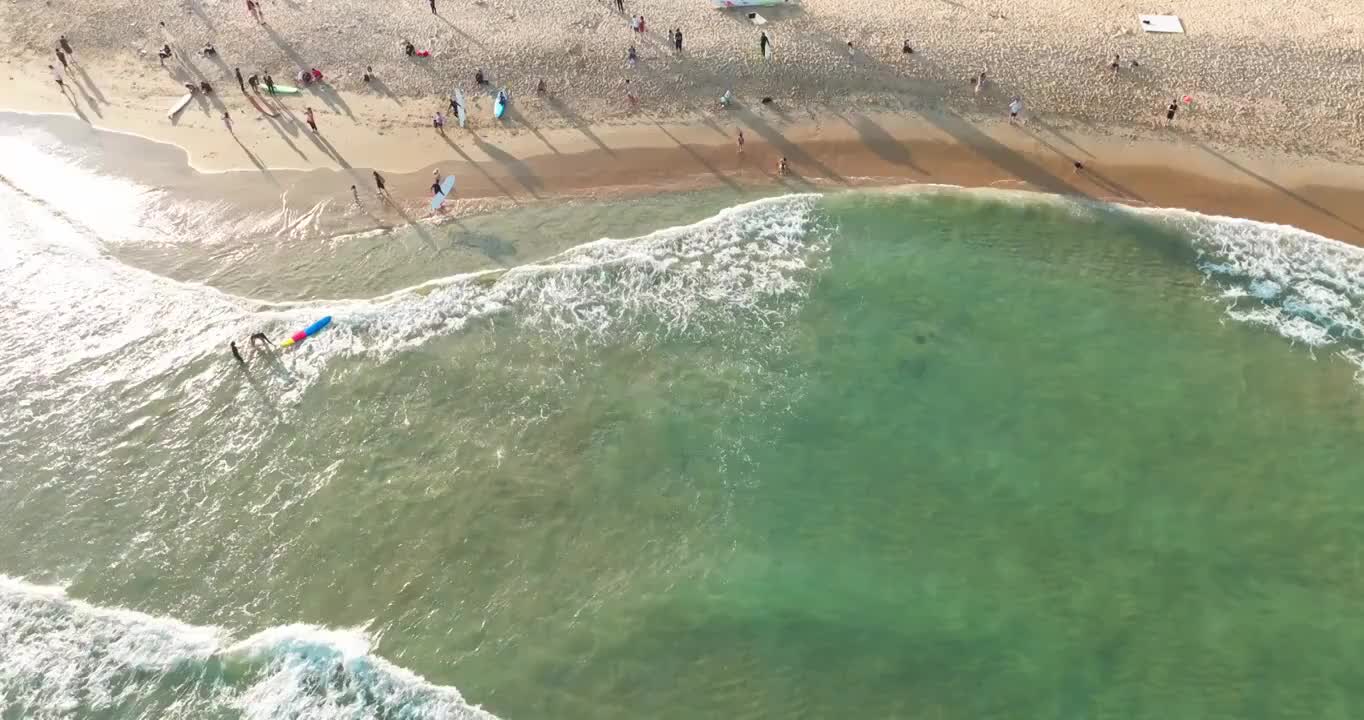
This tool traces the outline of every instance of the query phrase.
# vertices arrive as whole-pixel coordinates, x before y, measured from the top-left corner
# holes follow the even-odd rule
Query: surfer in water
[[[258,332],[251,335],[249,340],[253,348],[259,342],[271,346],[276,345],[262,332]]]
[[[244,367],[246,366],[246,362],[241,355],[236,345],[235,341],[230,341],[229,346],[230,346],[230,350],[234,358]]]

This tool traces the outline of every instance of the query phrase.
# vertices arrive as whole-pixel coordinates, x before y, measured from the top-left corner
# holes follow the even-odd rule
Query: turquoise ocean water
[[[524,207],[416,231],[309,238],[286,233],[224,238],[161,195],[53,152],[0,166],[0,309],[0,718],[1062,718],[1354,718],[1364,709],[1364,626],[1358,622],[1364,545],[1364,252],[1295,229],[1177,211],[1135,210],[1022,193],[914,188],[740,199],[709,193]],[[261,329],[277,339],[327,313],[335,326],[296,349],[234,364],[225,343]],[[63,201],[74,183],[109,200],[93,208]],[[238,270],[269,247],[272,272]],[[10,159],[42,143],[9,134]],[[470,273],[451,248],[483,253]],[[547,237],[568,250],[534,256]]]

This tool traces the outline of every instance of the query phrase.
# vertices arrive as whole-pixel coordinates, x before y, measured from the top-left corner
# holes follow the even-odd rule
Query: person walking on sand
[[[351,189],[354,202],[356,206],[360,206],[362,204],[358,193],[358,189],[356,185],[352,183]]]
[[[438,14],[436,6],[436,0],[429,0],[430,9],[432,14]]]
[[[740,129],[737,133],[736,143],[737,145],[737,154],[743,154],[744,152],[745,138],[742,130]]]
[[[1009,122],[1012,124],[1016,124],[1020,122],[1020,114],[1023,109],[1023,101],[1019,97],[1014,97],[1008,105],[1009,113]]]
[[[437,111],[433,119],[433,126],[437,132],[443,135],[445,132],[445,116],[441,111]]]
[[[230,115],[228,111],[224,111],[222,115],[222,119],[225,126],[227,130],[231,133],[233,132],[233,126],[232,121]]]
[[[770,41],[764,30],[760,34],[760,54],[763,58],[767,56],[767,49],[770,43]]]
[[[787,159],[784,155],[778,162],[777,167],[777,174],[782,177],[789,175],[789,164]]]
[[[55,49],[55,54],[64,70],[69,70],[68,61],[66,56],[60,48]]]
[[[638,99],[634,93],[632,88],[630,79],[626,79],[624,82],[625,93],[628,105],[632,109],[636,108],[638,104]]]
[[[63,75],[61,71],[52,65],[47,65],[53,78],[61,91],[64,93],[66,92]]]
[[[239,68],[234,68],[234,72],[235,78],[239,84],[240,89],[244,93],[246,92],[245,83],[242,75]]]
[[[308,125],[314,134],[318,134],[318,127],[316,123],[313,109],[310,107],[305,107],[305,118]]]
[[[677,51],[680,52],[683,50],[683,31],[679,28],[675,32],[675,46]]]
[[[1120,67],[1120,54],[1115,54],[1109,66],[1112,74],[1115,78],[1118,75]]]
[[[1169,104],[1166,110],[1166,125],[1167,127],[1171,125],[1179,108],[1177,99],[1172,99]]]
[[[615,0],[616,7],[621,14],[625,14],[624,4],[624,0]]]
[[[627,55],[627,60],[629,67],[633,68],[636,66],[638,59],[637,51],[634,45],[632,45],[628,48]]]
[[[264,82],[266,86],[268,91],[271,95],[275,94],[275,85],[271,76],[269,73],[264,73]]]
[[[373,178],[376,186],[376,195],[381,196],[387,196],[386,186],[386,182],[383,176],[376,171],[372,171]]]
[[[63,52],[68,56],[70,62],[75,63],[77,62],[74,54],[74,50],[68,40],[65,34],[60,34],[58,41],[58,45]]]

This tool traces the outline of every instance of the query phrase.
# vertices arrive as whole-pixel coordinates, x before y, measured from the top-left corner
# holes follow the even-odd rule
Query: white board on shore
[[[1164,33],[1183,33],[1184,31],[1181,20],[1177,16],[1169,15],[1139,15],[1139,19],[1142,29],[1147,32]]]
[[[765,25],[767,22],[765,18],[757,12],[748,13],[748,17],[754,25]]]
[[[770,7],[793,4],[790,0],[711,0],[712,6],[716,9],[723,9],[753,7]]]

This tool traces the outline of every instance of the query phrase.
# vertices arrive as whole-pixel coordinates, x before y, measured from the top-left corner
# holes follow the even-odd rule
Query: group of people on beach
[[[75,61],[74,48],[63,33],[58,39],[54,51],[58,64],[48,66],[54,80],[62,91],[66,90],[64,74]],[[269,94],[276,94],[277,88],[270,73],[261,71],[244,77],[239,67],[232,70],[242,92],[259,92],[262,84]],[[298,70],[295,79],[300,85],[307,86],[325,82],[323,73],[317,67]],[[1023,123],[1024,99],[1014,95],[1008,102],[1008,119],[1011,124]],[[764,29],[758,36],[758,50],[762,58],[772,60],[774,44],[772,39]],[[636,33],[648,33],[648,24],[642,13],[629,16],[629,27]],[[668,31],[669,41],[675,51],[682,51],[684,44],[682,28],[673,28]],[[248,13],[259,23],[265,23],[259,0],[245,0]],[[436,132],[445,134],[447,115],[442,109],[432,115],[431,123]],[[983,69],[971,79],[975,94],[982,94],[987,84],[987,73]],[[410,40],[405,39],[399,44],[406,56],[429,56],[430,52],[418,50]],[[629,106],[633,108],[640,102],[628,77],[624,82],[624,95]],[[1180,108],[1180,101],[1176,98],[1171,100],[1165,110],[1165,121],[1167,125],[1173,122]],[[449,97],[448,102],[450,116],[462,119],[465,110],[457,97]],[[306,106],[304,113],[305,122],[314,134],[320,133],[314,109]],[[213,88],[206,79],[197,84],[185,83],[186,89],[193,93],[213,93]],[[639,50],[631,43],[626,52],[626,61],[632,68],[641,60]],[[1120,55],[1116,53],[1106,67],[1116,77],[1124,66]],[[776,164],[777,175],[787,175],[790,171],[789,160],[783,155]],[[720,109],[729,109],[734,103],[733,91],[726,90],[719,103]],[[167,41],[157,53],[162,63],[175,54]],[[385,181],[376,171],[374,177],[378,195],[387,197]],[[199,53],[205,58],[217,57],[217,49],[208,41]],[[372,66],[366,66],[362,79],[366,84],[378,80]],[[900,51],[905,57],[916,52],[909,39],[904,39]],[[542,77],[536,85],[536,94],[546,94],[547,82]],[[480,68],[475,74],[475,83],[480,86],[488,84]],[[233,130],[230,113],[223,111],[223,122],[229,131]],[[741,130],[737,135],[738,152],[743,153],[745,140]],[[623,16],[626,11],[624,0],[615,0],[616,9]],[[499,92],[497,102],[505,105],[509,100],[504,90]],[[763,97],[762,104],[772,104],[773,98]],[[1129,60],[1130,68],[1140,67],[1136,60]],[[854,53],[853,44],[850,40],[847,44],[850,55]],[[435,0],[429,0],[432,12],[436,12]],[[165,34],[165,22],[159,24]],[[1076,163],[1076,172],[1084,168]],[[286,88],[291,93],[298,91]]]

